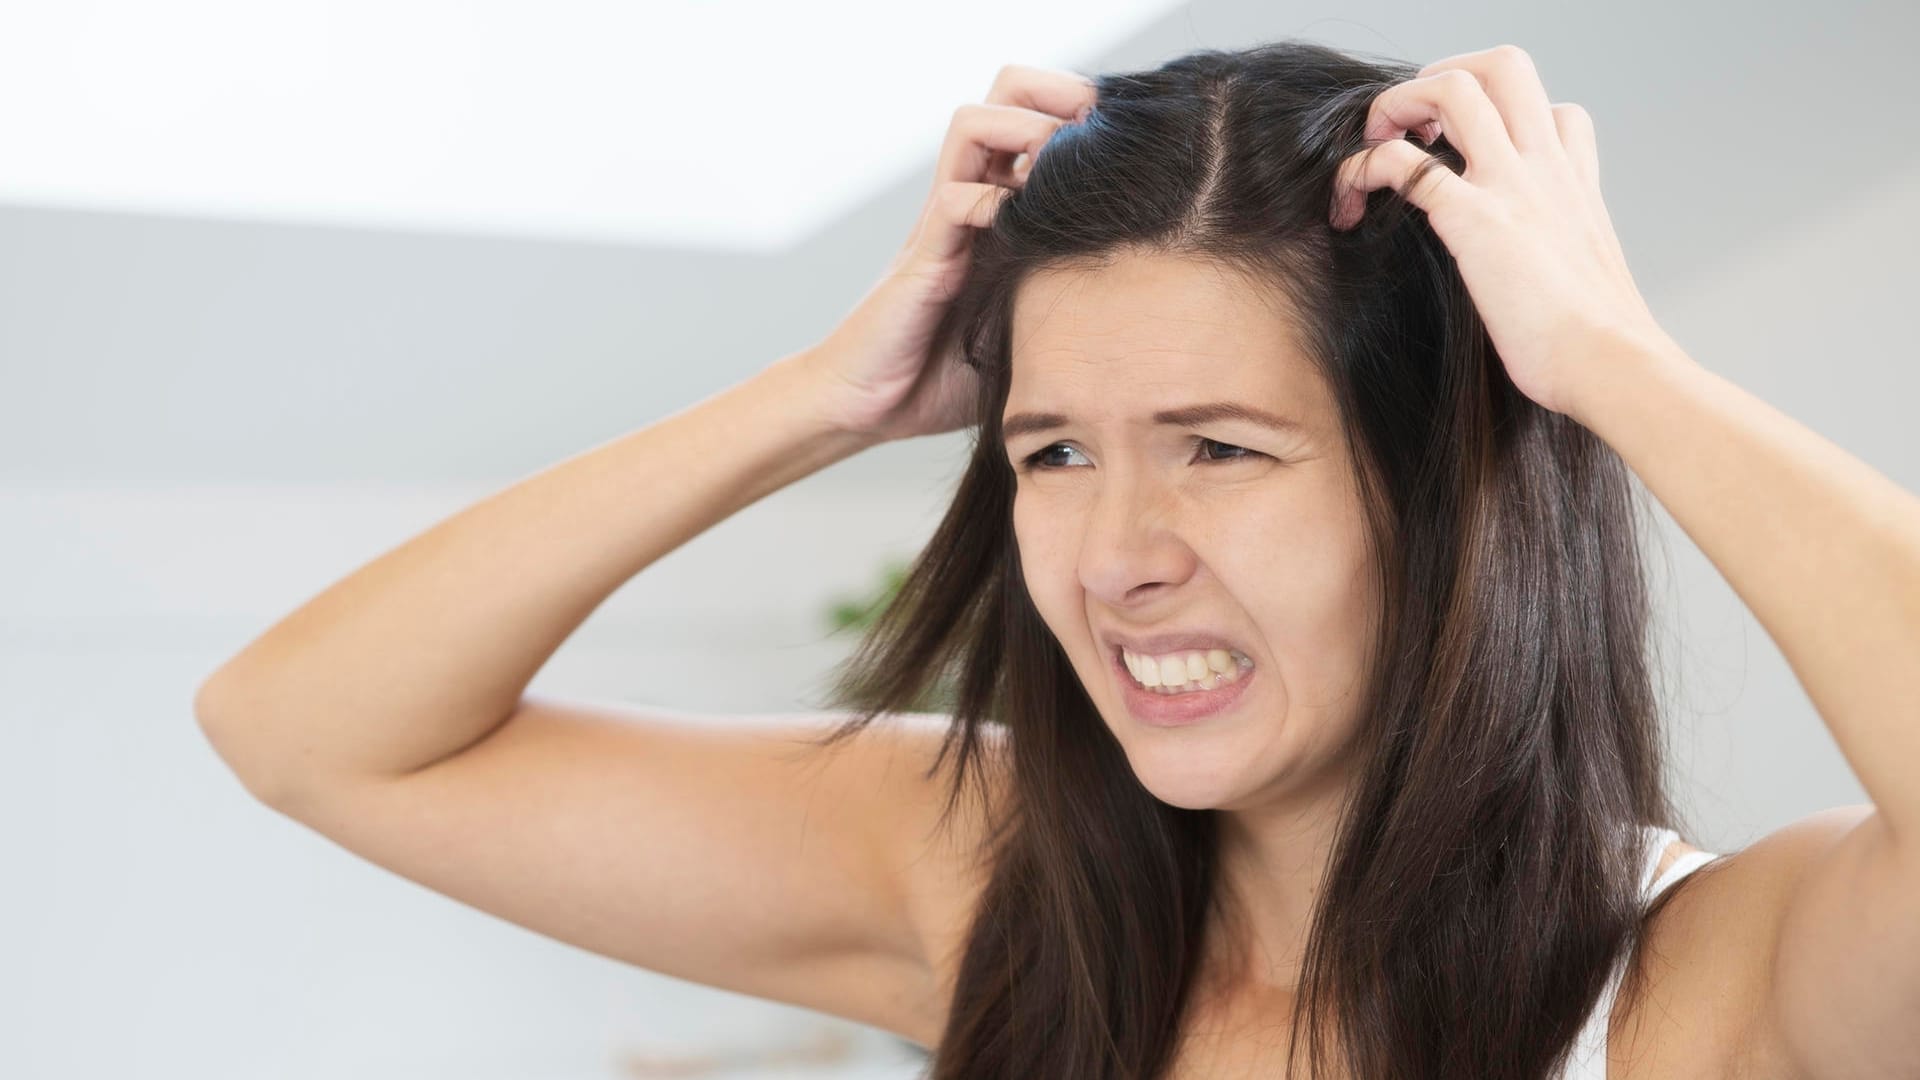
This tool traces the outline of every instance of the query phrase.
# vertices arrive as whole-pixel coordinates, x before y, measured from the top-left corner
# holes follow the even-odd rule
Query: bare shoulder
[[[1718,856],[1669,887],[1670,897],[1651,914],[1635,959],[1642,979],[1636,994],[1624,985],[1609,1031],[1608,1076],[1637,1078],[1694,1077],[1738,1077],[1744,1080],[1788,1079],[1799,1075],[1763,1018],[1781,917],[1806,868],[1869,812],[1871,806],[1843,806],[1807,815],[1737,850]],[[1696,846],[1676,841],[1662,858],[1659,873]]]

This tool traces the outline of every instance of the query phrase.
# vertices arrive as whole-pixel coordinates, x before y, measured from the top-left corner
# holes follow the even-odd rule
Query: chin
[[[1245,795],[1244,780],[1233,766],[1232,761],[1244,761],[1244,756],[1228,753],[1229,761],[1221,761],[1190,746],[1184,748],[1175,741],[1156,747],[1127,747],[1128,758],[1141,785],[1159,801],[1178,808],[1193,810],[1224,809]]]
[[[1148,787],[1149,792],[1161,802],[1177,808],[1189,810],[1219,810],[1227,808],[1217,794],[1208,794],[1202,788],[1189,792],[1170,792]]]

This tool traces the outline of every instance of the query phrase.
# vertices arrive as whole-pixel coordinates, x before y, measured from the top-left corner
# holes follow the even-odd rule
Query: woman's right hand
[[[827,395],[831,420],[841,429],[881,441],[952,431],[970,423],[978,376],[955,356],[930,356],[932,334],[969,270],[972,230],[988,226],[1001,202],[1024,183],[1034,157],[1059,126],[1082,119],[1095,102],[1095,84],[1080,74],[1011,64],[1000,71],[983,104],[965,104],[955,110],[937,162],[933,186],[915,228],[878,283],[827,337],[806,351],[804,359],[831,388]]]

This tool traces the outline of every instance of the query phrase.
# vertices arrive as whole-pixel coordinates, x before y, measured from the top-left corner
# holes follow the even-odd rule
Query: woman
[[[956,111],[924,215],[884,279],[828,338],[721,395],[480,502],[339,583],[232,660],[200,694],[202,724],[253,791],[372,860],[539,931],[670,974],[840,1013],[937,1046],[931,1077],[1191,1077],[1277,1073],[1301,1059],[1322,1077],[1898,1076],[1920,1053],[1907,1021],[1920,1006],[1920,786],[1901,781],[1920,744],[1920,501],[1692,360],[1660,328],[1634,286],[1602,206],[1591,125],[1577,105],[1551,105],[1525,53],[1501,46],[1420,69],[1289,41],[1098,78],[1008,67],[983,104]],[[543,660],[619,583],[736,509],[866,445],[969,426],[979,434],[949,515],[835,686],[848,719],[817,742],[846,745],[825,763],[742,736],[523,695]],[[1678,842],[1660,751],[1630,469],[1702,547],[1779,642],[1874,802],[1813,815],[1722,858]],[[955,704],[938,729],[903,721],[944,680]],[[631,493],[663,473],[683,482],[657,499]],[[950,784],[930,780],[957,747]]]

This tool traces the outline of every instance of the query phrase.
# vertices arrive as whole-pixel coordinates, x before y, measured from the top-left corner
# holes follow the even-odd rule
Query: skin
[[[1057,412],[1070,418],[1063,428],[1014,436],[1006,448],[1018,476],[1014,522],[1027,589],[1144,787],[1169,805],[1223,810],[1223,883],[1243,897],[1251,939],[1248,971],[1218,973],[1237,983],[1293,987],[1349,770],[1378,587],[1369,560],[1360,498],[1332,393],[1298,345],[1283,298],[1212,262],[1162,255],[1128,254],[1101,268],[1044,271],[1025,281],[1015,303],[1011,384],[1006,413]],[[1227,711],[1180,729],[1149,726],[1131,716],[1100,633],[1110,629],[1133,635],[1198,628],[1234,643],[1255,662],[1245,694]],[[1300,423],[1304,431],[1283,434],[1242,419],[1188,426],[1154,425],[1154,410],[1220,400],[1253,404]]]

